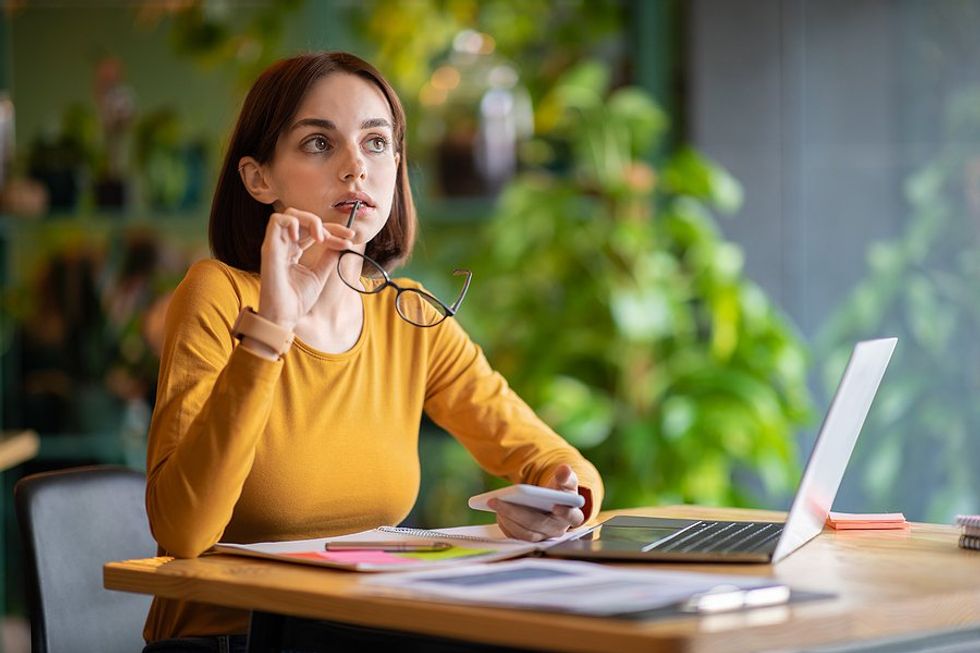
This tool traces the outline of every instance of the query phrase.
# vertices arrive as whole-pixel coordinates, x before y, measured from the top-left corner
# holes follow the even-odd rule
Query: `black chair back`
[[[103,564],[109,561],[156,556],[156,545],[150,533],[145,508],[145,476],[140,472],[117,466],[93,466],[42,473],[23,478],[15,486],[15,503],[24,545],[26,586],[31,620],[32,653],[75,653],[87,651],[106,653],[139,652],[144,645],[141,632],[152,597],[103,589]]]

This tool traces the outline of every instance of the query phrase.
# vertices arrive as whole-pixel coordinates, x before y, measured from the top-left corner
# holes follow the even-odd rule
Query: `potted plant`
[[[741,199],[736,181],[690,148],[681,148],[656,170],[643,159],[665,134],[667,118],[643,90],[623,87],[609,94],[606,68],[588,62],[570,71],[555,87],[545,103],[561,115],[548,139],[567,142],[574,164],[567,174],[541,168],[523,173],[505,189],[496,213],[479,240],[483,254],[474,267],[476,296],[463,317],[486,348],[492,362],[539,414],[597,465],[607,483],[607,507],[676,502],[757,506],[761,488],[774,498],[792,487],[798,472],[795,431],[810,418],[810,401],[806,381],[807,353],[793,329],[755,284],[742,275],[742,252],[719,235],[710,210],[735,211]]]

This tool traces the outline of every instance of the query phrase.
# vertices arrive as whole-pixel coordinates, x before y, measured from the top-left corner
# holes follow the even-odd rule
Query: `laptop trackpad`
[[[618,516],[603,523],[581,537],[566,543],[582,550],[614,552],[639,552],[650,549],[655,544],[673,536],[697,522],[692,520]]]

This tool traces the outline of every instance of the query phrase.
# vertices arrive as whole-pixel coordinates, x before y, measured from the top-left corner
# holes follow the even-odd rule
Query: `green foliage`
[[[533,169],[516,178],[503,193],[496,215],[479,239],[484,251],[476,267],[476,300],[466,307],[467,323],[485,345],[493,363],[542,417],[597,464],[607,484],[609,507],[676,501],[738,505],[752,501],[751,493],[737,481],[736,471],[754,470],[770,494],[788,490],[797,476],[794,432],[810,415],[805,352],[794,333],[757,287],[743,277],[741,250],[720,238],[709,209],[736,210],[741,192],[733,179],[689,147],[678,151],[658,173],[640,160],[664,133],[668,120],[644,91],[623,87],[607,95],[607,77],[601,65],[589,63],[572,69],[554,88],[547,105],[562,108],[550,140],[569,144],[574,167],[566,174]]]
[[[508,184],[493,209],[495,217],[476,235],[472,223],[444,224],[424,232],[413,269],[437,295],[453,296],[445,270],[462,263],[475,268],[474,285],[459,317],[501,372],[542,417],[597,464],[608,486],[607,507],[681,501],[738,505],[759,499],[753,485],[775,495],[788,489],[798,474],[794,432],[809,416],[805,353],[793,332],[756,286],[742,277],[742,252],[719,236],[711,211],[733,212],[741,202],[741,188],[728,174],[689,148],[677,152],[656,171],[644,162],[663,147],[669,119],[644,90],[618,87],[630,66],[623,52],[630,6],[617,1],[489,0],[370,0],[354,13],[366,42],[374,49],[368,56],[398,87],[409,117],[413,161],[428,159],[417,123],[432,113],[419,92],[446,58],[456,34],[473,29],[493,38],[494,55],[514,66],[534,105],[535,140],[520,145],[525,172]],[[465,497],[504,481],[482,477],[466,451],[448,437],[423,438],[423,500],[413,519],[426,526],[483,518],[465,508]],[[419,268],[428,253],[432,270]]]
[[[980,156],[976,155],[980,134],[980,89],[965,89],[950,102],[946,118],[946,147],[928,164],[909,178],[904,188],[910,211],[905,233],[891,241],[874,244],[868,251],[868,277],[855,287],[847,301],[824,327],[816,345],[826,360],[823,379],[830,389],[840,376],[854,339],[895,334],[901,340],[851,463],[859,472],[868,510],[892,510],[899,506],[910,518],[947,523],[957,513],[975,512],[980,506],[980,487],[974,467],[980,458],[980,444],[974,436],[980,429],[980,414],[975,399],[980,390],[977,368],[976,334],[980,331],[980,252],[977,248],[980,222]],[[935,488],[931,494],[922,493],[922,487]]]
[[[564,72],[600,48],[615,53],[624,23],[624,4],[618,0],[524,0],[411,0],[366,0],[351,9],[350,17],[363,41],[369,45],[367,57],[392,83],[399,93],[406,111],[412,160],[425,162],[432,156],[422,123],[434,112],[421,101],[423,88],[435,69],[446,62],[455,37],[465,30],[476,30],[491,37],[493,64],[505,62],[517,71],[521,86],[527,90],[533,104],[537,106]],[[539,130],[550,130],[556,113],[544,107],[534,112]],[[461,88],[477,81],[464,79]]]
[[[556,77],[592,51],[597,43],[614,36],[622,26],[622,3],[617,0],[525,0],[518,2],[506,0],[367,0],[352,14],[359,31],[374,48],[370,60],[387,76],[403,95],[402,100],[410,105],[437,61],[446,51],[455,36],[464,29],[478,29],[493,36],[495,51],[520,67],[520,77],[535,99],[548,90]]]
[[[168,10],[172,15],[169,36],[174,51],[180,55],[190,57],[207,67],[218,67],[233,61],[241,88],[247,89],[261,72],[282,54],[286,15],[295,11],[303,4],[303,0],[280,0],[243,5],[217,0],[190,0]]]

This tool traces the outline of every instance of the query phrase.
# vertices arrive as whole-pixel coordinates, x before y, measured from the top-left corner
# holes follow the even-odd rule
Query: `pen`
[[[355,200],[348,219],[346,227],[350,229],[353,222],[356,214],[362,203],[360,200]]]
[[[373,542],[339,541],[325,543],[324,547],[325,551],[358,551],[356,550],[391,552],[434,552],[448,550],[452,545],[445,542]]]
[[[694,595],[682,605],[681,611],[686,612],[712,613],[744,608],[768,606],[786,603],[789,599],[791,593],[789,587],[782,585],[775,585],[752,588],[741,588],[731,585],[720,585],[710,590]]]

